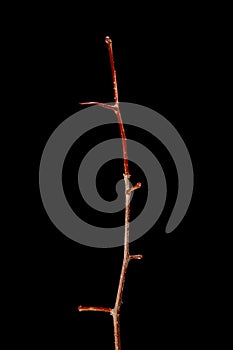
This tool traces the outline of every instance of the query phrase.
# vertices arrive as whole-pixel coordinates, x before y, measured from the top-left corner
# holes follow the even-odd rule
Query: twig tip
[[[109,36],[106,36],[105,38],[105,42],[108,44],[112,43],[112,41]]]

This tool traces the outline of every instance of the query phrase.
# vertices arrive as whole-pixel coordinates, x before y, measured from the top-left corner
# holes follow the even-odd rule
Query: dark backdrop
[[[152,108],[171,122],[178,131],[185,142],[192,158],[195,180],[192,202],[184,219],[174,232],[166,235],[164,231],[177,192],[177,179],[172,161],[158,140],[149,140],[153,152],[161,161],[168,183],[168,196],[164,212],[151,231],[130,245],[131,253],[144,255],[143,261],[132,261],[129,267],[124,291],[121,317],[122,349],[135,349],[166,348],[171,345],[185,348],[207,341],[210,334],[206,326],[212,316],[209,281],[212,277],[214,268],[210,258],[205,256],[208,250],[207,233],[201,226],[204,221],[205,212],[204,203],[199,200],[206,181],[201,180],[199,154],[206,151],[200,146],[206,115],[206,108],[204,104],[206,97],[206,86],[209,75],[207,47],[212,38],[205,26],[205,15],[187,12],[186,16],[173,17],[172,12],[168,18],[165,12],[162,19],[158,14],[150,26],[136,20],[133,26],[124,20],[119,26],[113,24],[104,26],[100,21],[96,26],[86,16],[83,25],[76,25],[75,19],[63,22],[62,16],[58,18],[44,14],[32,24],[32,32],[28,42],[30,54],[27,59],[29,70],[30,106],[33,117],[30,121],[37,157],[31,159],[34,169],[36,206],[33,206],[29,226],[30,235],[27,241],[29,257],[26,262],[28,272],[26,295],[29,312],[26,325],[25,339],[33,347],[33,343],[46,347],[55,348],[60,345],[66,349],[113,349],[112,320],[107,314],[95,313],[78,313],[77,305],[96,305],[112,307],[115,299],[123,253],[123,248],[97,249],[81,245],[69,239],[52,224],[43,207],[40,197],[38,182],[38,173],[40,158],[48,138],[59,124],[71,115],[82,109],[78,102],[95,100],[105,102],[113,100],[110,65],[104,37],[108,35],[112,38],[117,74],[120,101],[137,103]],[[139,212],[143,207],[145,193],[143,187],[133,198],[132,211]],[[67,195],[76,197],[75,183],[69,183],[69,175],[73,179],[72,159],[66,174]],[[83,138],[82,149],[89,146],[90,140]],[[106,130],[103,126],[97,137],[106,136]],[[133,137],[134,130],[126,127],[126,131]],[[143,145],[145,135],[138,133]],[[136,167],[134,177],[138,182]],[[117,171],[123,172],[117,163]],[[110,216],[109,224],[113,222]]]

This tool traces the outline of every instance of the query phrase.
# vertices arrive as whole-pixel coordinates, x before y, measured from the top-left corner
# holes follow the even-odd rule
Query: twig
[[[87,307],[79,306],[78,309],[80,312],[83,311],[93,311],[104,312],[111,313],[111,308],[97,307]]]
[[[120,329],[120,310],[122,302],[123,291],[125,282],[128,265],[130,260],[140,259],[144,256],[140,255],[130,255],[129,250],[129,237],[130,215],[130,205],[131,193],[135,190],[141,187],[141,183],[139,182],[134,186],[130,187],[130,176],[128,162],[127,142],[123,123],[120,111],[118,97],[118,92],[116,75],[112,45],[112,40],[108,36],[104,39],[107,44],[109,53],[112,76],[114,95],[114,105],[111,105],[98,102],[84,102],[80,104],[85,105],[98,105],[104,108],[108,108],[114,111],[117,118],[121,136],[122,143],[122,147],[124,163],[124,168],[125,196],[125,222],[124,245],[124,253],[118,288],[115,303],[114,308],[94,307],[87,307],[79,306],[78,309],[80,311],[98,311],[108,313],[113,316],[114,336],[115,350],[121,350]]]

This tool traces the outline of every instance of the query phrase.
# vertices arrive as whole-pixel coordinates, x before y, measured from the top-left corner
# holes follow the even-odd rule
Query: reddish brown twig
[[[93,311],[104,312],[111,313],[112,311],[112,309],[111,308],[97,307],[87,307],[79,306],[78,309],[80,312],[83,311]]]
[[[115,104],[111,105],[98,102],[84,102],[80,104],[85,105],[96,105],[113,110],[117,118],[120,130],[122,145],[124,164],[124,168],[125,196],[125,223],[124,246],[124,254],[118,288],[114,308],[92,307],[87,307],[79,306],[78,309],[80,311],[99,311],[108,313],[113,316],[114,336],[115,350],[121,350],[120,331],[120,310],[122,302],[122,298],[126,275],[129,262],[131,260],[141,259],[144,256],[140,255],[129,255],[129,235],[130,213],[130,205],[131,193],[135,190],[141,187],[141,183],[139,182],[134,186],[130,187],[130,176],[128,162],[127,142],[123,123],[121,115],[119,106],[116,73],[114,64],[114,60],[112,46],[112,40],[108,36],[104,39],[107,44],[109,53],[112,75],[113,86],[114,92],[114,100]]]
[[[112,46],[112,40],[107,36],[105,37],[105,41],[107,44],[109,53],[111,69],[112,73],[113,88],[114,92],[114,100],[117,104],[118,102],[118,92],[117,83],[115,67],[114,62],[114,58]]]

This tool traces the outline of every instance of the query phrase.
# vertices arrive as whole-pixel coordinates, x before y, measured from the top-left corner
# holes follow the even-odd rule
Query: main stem
[[[124,161],[124,170],[125,194],[125,222],[124,245],[124,254],[121,271],[117,293],[114,309],[112,310],[114,330],[114,334],[115,350],[121,350],[120,331],[120,310],[122,299],[127,270],[130,257],[129,254],[129,233],[130,211],[130,202],[131,192],[129,192],[130,187],[130,183],[129,181],[130,177],[128,163],[128,159],[127,144],[125,132],[119,107],[118,94],[117,82],[112,45],[112,40],[108,37],[106,37],[105,40],[107,44],[109,53],[112,76],[114,95],[115,106],[116,108],[114,112],[117,118],[120,130],[122,142],[123,157]]]
[[[119,281],[115,304],[113,309],[109,308],[97,307],[86,307],[80,306],[78,307],[79,311],[96,311],[107,312],[113,316],[114,336],[115,350],[121,350],[120,331],[120,310],[122,302],[123,291],[125,282],[128,265],[131,259],[141,259],[143,255],[130,255],[129,250],[129,238],[130,216],[130,206],[131,192],[136,189],[141,187],[141,183],[137,183],[134,187],[130,187],[130,176],[129,172],[128,159],[127,144],[126,137],[119,106],[116,73],[115,69],[113,52],[112,45],[112,41],[109,37],[105,37],[105,41],[107,44],[109,53],[112,75],[113,86],[114,94],[114,106],[97,102],[93,102],[81,103],[84,104],[95,104],[103,107],[108,108],[113,110],[117,118],[120,130],[124,163],[124,168],[125,196],[125,221],[124,244],[124,253],[121,271]]]
[[[122,145],[124,164],[124,169],[125,175],[129,176],[130,177],[129,173],[128,164],[128,158],[127,145],[125,132],[120,111],[118,97],[118,93],[117,82],[115,66],[112,45],[112,41],[109,37],[105,37],[105,41],[107,44],[109,53],[111,69],[112,73],[112,78],[113,84],[115,108],[114,111],[117,118],[120,130],[121,135]]]
[[[130,188],[130,183],[129,181],[130,175],[128,175],[124,174],[125,188],[125,224],[124,247],[124,255],[119,282],[116,299],[115,304],[113,311],[113,315],[114,333],[115,348],[116,350],[120,350],[121,349],[120,340],[120,310],[122,299],[125,280],[129,261],[130,260],[129,249],[129,230],[130,208],[130,199],[131,193],[127,193]]]

